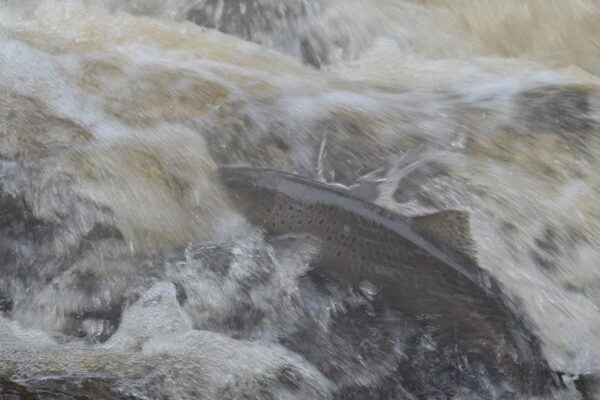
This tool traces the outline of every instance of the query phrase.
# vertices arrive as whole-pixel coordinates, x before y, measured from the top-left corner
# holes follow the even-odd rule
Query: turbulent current
[[[582,399],[600,399],[600,46],[600,3],[591,0],[0,0],[0,399]],[[251,166],[290,172],[346,190],[362,200],[409,218],[456,209],[468,214],[479,267],[495,279],[507,301],[532,333],[555,379],[546,391],[534,393],[487,368],[451,342],[424,316],[409,315],[383,297],[369,278],[356,285],[344,273],[324,274],[313,264],[320,243],[273,236],[238,212],[219,180],[218,169],[223,166]]]

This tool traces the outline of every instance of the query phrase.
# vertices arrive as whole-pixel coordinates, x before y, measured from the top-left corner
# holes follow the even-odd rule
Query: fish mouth
[[[272,170],[266,169],[247,167],[222,166],[217,169],[218,176],[222,184],[228,189],[234,193],[246,190],[255,189],[272,189],[277,180]]]
[[[240,167],[226,166],[222,166],[217,169],[217,173],[220,180],[226,187],[230,188],[234,188],[242,184],[246,185],[250,185],[255,182],[258,177],[256,170],[249,167]]]
[[[229,197],[235,207],[248,219],[254,223],[262,223],[271,211],[274,193],[272,186],[272,180],[268,170],[264,169],[257,169],[249,167],[241,167],[226,166],[218,168],[217,172],[221,183],[229,195]]]
[[[228,198],[239,211],[244,211],[245,209],[244,205],[246,200],[252,192],[253,187],[249,176],[248,175],[250,171],[247,171],[246,168],[224,167],[219,167],[217,170],[217,178],[223,190],[225,191]]]

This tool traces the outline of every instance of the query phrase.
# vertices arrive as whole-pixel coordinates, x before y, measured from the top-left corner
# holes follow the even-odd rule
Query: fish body
[[[477,265],[473,258],[466,253],[469,246],[468,219],[464,213],[456,211],[444,212],[421,218],[409,218],[391,212],[371,203],[353,197],[341,189],[283,172],[263,169],[224,167],[220,168],[220,179],[230,192],[233,202],[245,217],[254,224],[261,226],[271,235],[297,234],[316,238],[322,244],[317,261],[318,269],[342,275],[356,284],[366,280],[378,286],[382,296],[394,306],[408,314],[427,317],[438,329],[446,340],[459,344],[464,351],[475,355],[532,392],[543,391],[550,373],[533,336],[513,312],[494,279]]]

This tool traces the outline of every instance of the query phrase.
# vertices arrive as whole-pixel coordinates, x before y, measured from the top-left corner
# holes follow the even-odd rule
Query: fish
[[[235,208],[250,222],[274,236],[297,235],[318,240],[321,245],[315,260],[316,270],[343,276],[356,286],[366,281],[377,286],[380,294],[390,305],[407,314],[425,319],[435,327],[444,341],[456,345],[467,354],[472,355],[528,393],[535,394],[545,393],[556,379],[543,356],[538,341],[494,278],[479,266],[474,254],[468,213],[460,210],[449,210],[418,217],[407,217],[355,197],[343,188],[282,171],[245,167],[221,166],[218,170],[218,176]]]

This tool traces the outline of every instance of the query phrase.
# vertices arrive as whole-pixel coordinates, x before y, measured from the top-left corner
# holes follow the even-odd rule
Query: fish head
[[[266,221],[270,218],[274,205],[277,192],[268,178],[268,173],[256,169],[240,167],[220,167],[218,170],[219,178],[222,184],[226,189],[233,204],[240,213],[250,222],[257,225],[264,225]]]

